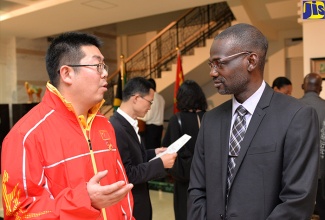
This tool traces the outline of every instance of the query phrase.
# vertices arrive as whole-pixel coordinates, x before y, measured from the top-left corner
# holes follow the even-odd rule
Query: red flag
[[[178,49],[177,56],[177,68],[175,84],[174,89],[174,115],[177,112],[179,112],[178,108],[177,110],[176,99],[177,93],[180,86],[183,82],[184,80],[184,76],[182,68],[181,55],[179,50]]]

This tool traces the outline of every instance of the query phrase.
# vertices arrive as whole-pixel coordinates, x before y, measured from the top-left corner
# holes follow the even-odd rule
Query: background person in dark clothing
[[[324,194],[325,194],[324,190],[325,190],[322,186],[321,181],[322,173],[324,177],[325,172],[324,163],[325,157],[324,159],[325,135],[325,100],[320,97],[319,95],[322,90],[322,78],[320,74],[316,73],[310,73],[305,76],[302,86],[303,91],[304,89],[304,96],[300,100],[304,103],[311,106],[316,110],[318,117],[320,129],[320,135],[321,139],[320,146],[320,163],[318,177],[318,187],[316,199],[315,214],[319,214],[320,220],[325,220],[325,201]]]
[[[180,87],[177,94],[177,107],[180,111],[171,117],[163,141],[162,145],[167,147],[179,138],[184,134],[188,134],[192,137],[178,152],[178,156],[173,167],[169,171],[174,180],[174,212],[176,220],[187,220],[187,191],[189,184],[189,178],[190,168],[194,151],[195,144],[201,121],[202,118],[207,108],[207,103],[205,95],[199,85],[195,81],[189,80],[185,80]]]
[[[146,150],[145,146],[143,141],[138,133],[137,118],[145,115],[150,108],[154,97],[154,91],[152,87],[152,84],[142,77],[136,77],[129,80],[125,86],[123,92],[121,105],[110,119],[115,131],[117,143],[121,156],[129,181],[134,184],[134,188],[132,190],[134,201],[134,207],[133,214],[136,220],[152,220],[152,209],[147,181],[164,177],[168,173],[164,170],[173,166],[177,153],[166,154],[161,157],[149,162],[149,160],[156,156],[156,154],[163,152],[167,148],[159,148]]]

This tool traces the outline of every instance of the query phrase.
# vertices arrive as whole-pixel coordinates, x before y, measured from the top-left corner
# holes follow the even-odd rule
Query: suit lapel
[[[258,103],[254,112],[251,119],[250,124],[249,124],[243,140],[241,144],[241,147],[240,152],[238,157],[236,160],[236,166],[234,172],[234,177],[233,181],[235,181],[236,175],[244,159],[252,141],[255,135],[258,130],[259,126],[263,119],[266,114],[265,107],[266,109],[269,105],[274,92],[273,89],[266,84],[265,90],[264,91],[259,102]],[[228,141],[229,139],[229,134],[228,136]],[[229,147],[229,142],[228,145]]]
[[[231,116],[232,110],[232,102],[230,99],[224,109],[224,113],[222,117],[221,126],[221,135],[220,135],[222,150],[221,149],[222,157],[222,177],[223,189],[226,189],[227,179],[228,164],[229,144],[229,140],[230,130],[232,115]],[[224,199],[226,195],[226,190],[224,190],[223,193]]]
[[[130,136],[133,140],[132,143],[132,147],[137,148],[139,148],[141,152],[143,162],[147,162],[146,155],[145,147],[142,140],[140,144],[140,142],[136,133],[134,129],[130,123],[120,114],[117,112],[115,112],[114,115],[120,123],[125,129],[126,131]],[[127,138],[129,138],[128,137],[124,137]],[[135,144],[136,143],[138,144]]]

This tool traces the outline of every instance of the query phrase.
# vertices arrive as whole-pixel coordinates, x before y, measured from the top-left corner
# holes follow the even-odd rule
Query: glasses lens
[[[218,60],[216,60],[208,63],[211,69],[215,69],[220,68],[219,65],[219,64]]]
[[[99,73],[103,73],[104,68],[107,73],[108,71],[108,66],[106,64],[100,63],[97,65],[97,69]]]
[[[104,69],[103,64],[99,63],[101,64],[98,64],[98,70],[99,68],[98,72],[101,73],[103,72],[103,67]]]
[[[106,71],[107,73],[109,69],[108,65],[104,64],[103,63],[104,68]]]

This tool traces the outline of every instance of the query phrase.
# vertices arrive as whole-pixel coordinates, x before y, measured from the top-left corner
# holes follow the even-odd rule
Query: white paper
[[[173,153],[178,152],[178,150],[184,146],[188,141],[188,140],[192,137],[186,134],[185,134],[182,136],[169,146],[166,151],[163,152],[158,154],[153,158],[150,161],[158,158],[168,153]]]

